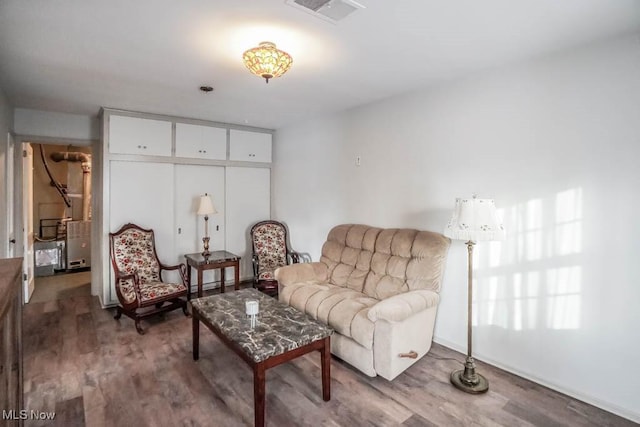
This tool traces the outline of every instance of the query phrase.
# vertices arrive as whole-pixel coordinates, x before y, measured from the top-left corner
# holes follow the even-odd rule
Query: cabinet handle
[[[147,146],[145,145],[142,147],[145,149],[147,149]]]
[[[140,145],[139,145],[136,147],[140,149],[143,147]]]

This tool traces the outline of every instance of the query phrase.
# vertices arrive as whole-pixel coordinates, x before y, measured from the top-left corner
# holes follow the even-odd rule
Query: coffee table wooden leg
[[[255,427],[263,427],[265,424],[265,370],[264,363],[259,363],[253,366],[254,376],[254,423]]]
[[[197,315],[192,308],[192,325],[193,339],[192,337],[193,345],[193,359],[198,361],[199,357],[199,319]]]
[[[221,285],[221,293],[225,293],[225,268],[223,267],[224,268],[220,268]]]
[[[323,401],[330,401],[330,387],[331,383],[330,368],[331,355],[330,350],[330,337],[324,338],[324,345],[320,351],[321,355],[321,367],[322,383]]]

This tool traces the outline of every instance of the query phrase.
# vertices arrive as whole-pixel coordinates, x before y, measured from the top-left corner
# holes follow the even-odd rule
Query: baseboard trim
[[[533,374],[522,371],[514,367],[496,360],[474,351],[474,358],[488,364],[499,368],[541,385],[579,400],[637,423],[640,423],[640,414],[621,407],[615,404],[590,396],[584,394],[580,392],[556,383],[550,382]],[[445,339],[434,336],[433,341],[443,346],[466,355],[467,349],[457,344]]]

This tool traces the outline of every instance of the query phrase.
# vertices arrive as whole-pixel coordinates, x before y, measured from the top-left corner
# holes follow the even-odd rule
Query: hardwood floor
[[[131,319],[113,320],[112,311],[101,309],[97,298],[83,296],[27,305],[24,312],[25,392],[26,410],[56,411],[55,421],[26,420],[25,426],[244,426],[253,424],[253,376],[249,367],[205,328],[201,328],[200,360],[194,363],[191,352],[191,320],[178,311],[142,322],[147,334],[139,336]],[[461,365],[448,357],[463,360],[463,355],[435,344],[429,354],[391,383],[381,378],[369,378],[334,357],[332,361],[332,397],[330,403],[322,400],[319,353],[313,353],[267,371],[266,421],[268,426],[510,426],[631,426],[636,424],[493,367],[479,363],[479,370],[489,378],[491,388],[487,394],[476,396],[460,392],[449,384],[449,373]]]
[[[35,288],[30,300],[31,303],[36,303],[81,296],[91,296],[91,271],[86,270],[67,273],[59,273],[52,276],[35,277]]]

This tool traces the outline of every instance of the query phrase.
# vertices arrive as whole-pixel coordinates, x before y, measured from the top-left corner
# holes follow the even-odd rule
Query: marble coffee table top
[[[216,328],[227,338],[238,346],[257,363],[272,357],[295,349],[327,337],[333,333],[333,329],[316,321],[309,316],[277,300],[254,289],[243,289],[241,290],[191,300],[192,308],[202,320]],[[245,304],[247,300],[259,300],[259,313],[255,326],[251,328],[251,323],[245,312]]]

